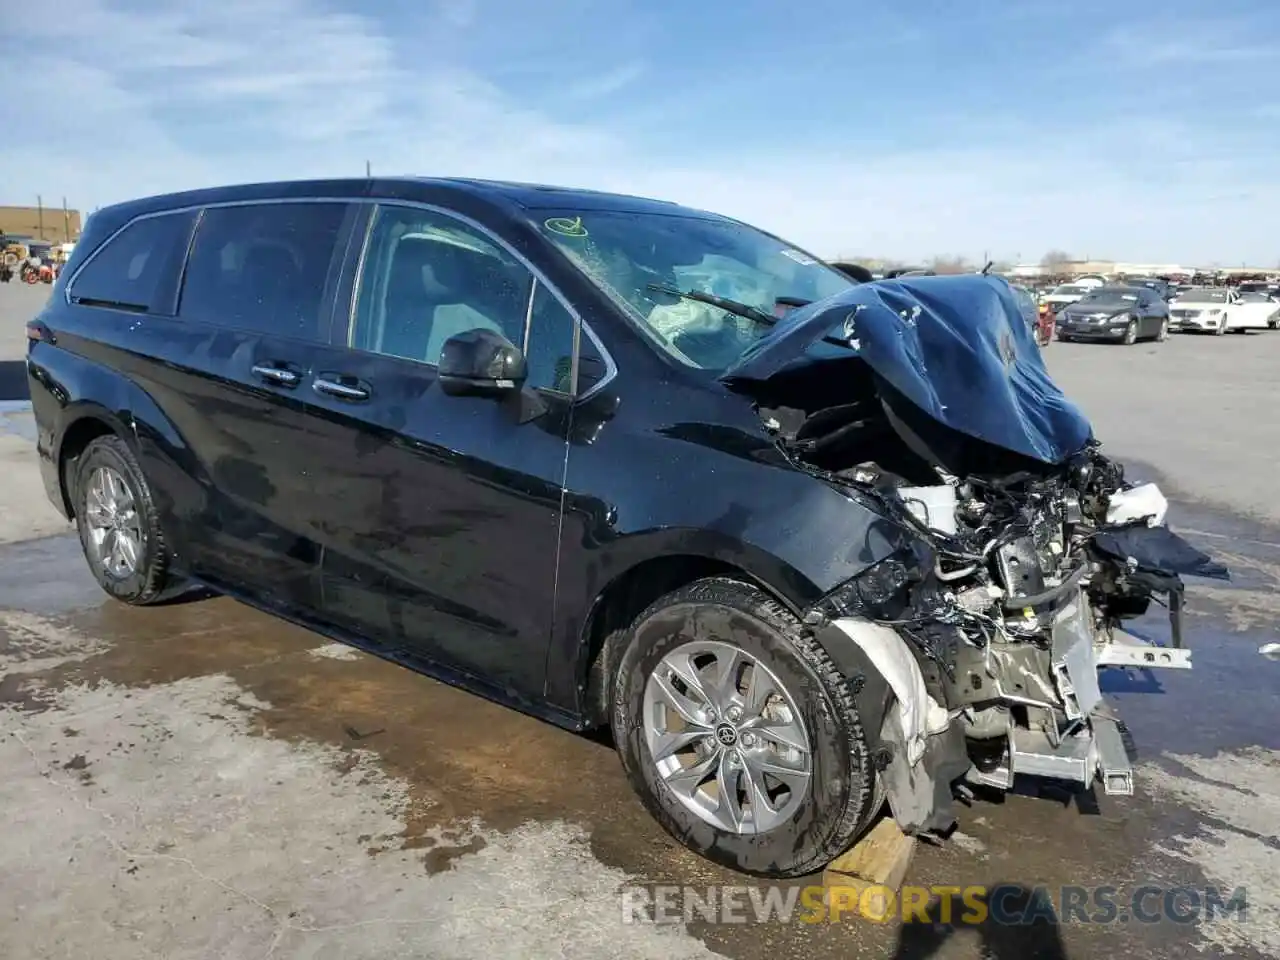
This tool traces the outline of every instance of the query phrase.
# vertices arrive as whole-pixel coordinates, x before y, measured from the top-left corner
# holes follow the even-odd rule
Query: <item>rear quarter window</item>
[[[195,215],[192,211],[144,217],[134,221],[110,238],[87,259],[70,283],[69,296],[74,303],[151,313],[170,314],[175,306],[177,276],[189,242]]]

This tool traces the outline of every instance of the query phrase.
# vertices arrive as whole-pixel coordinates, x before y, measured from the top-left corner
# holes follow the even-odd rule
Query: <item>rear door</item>
[[[175,520],[183,529],[189,569],[211,581],[246,591],[270,604],[310,614],[318,607],[319,551],[310,514],[309,477],[299,467],[298,451],[315,437],[308,431],[304,387],[313,371],[316,351],[328,340],[333,288],[340,272],[350,227],[360,208],[343,202],[266,202],[210,207],[202,211],[187,260],[177,314],[164,333],[173,362],[152,369],[146,385],[182,437],[181,470],[173,479]]]
[[[440,211],[392,204],[374,208],[350,315],[335,320],[336,341],[306,388],[328,414],[314,423],[324,437],[324,458],[310,467],[325,485],[323,589],[327,617],[405,653],[495,684],[508,696],[541,697],[556,584],[560,515],[575,372],[576,320],[564,304],[507,245],[473,223]],[[445,396],[436,382],[436,364],[445,339],[477,326],[497,330],[526,352],[530,374],[524,396],[505,400]]]

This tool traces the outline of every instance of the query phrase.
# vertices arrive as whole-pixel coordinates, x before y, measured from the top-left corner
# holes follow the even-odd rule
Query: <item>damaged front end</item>
[[[827,646],[852,645],[889,688],[877,752],[879,772],[896,820],[908,832],[946,829],[954,820],[950,802],[961,781],[1007,790],[1023,774],[1089,785],[1099,778],[1107,794],[1133,794],[1132,769],[1116,718],[1100,693],[1098,670],[1113,667],[1191,667],[1190,652],[1182,647],[1182,575],[1227,578],[1228,571],[1163,526],[1167,502],[1154,485],[1127,482],[1122,466],[1103,455],[1086,420],[1053,383],[1007,284],[996,277],[920,277],[865,285],[797,313],[725,374],[725,383],[751,397],[789,460],[907,533],[902,550],[834,590],[806,611],[805,622]],[[1157,648],[1125,633],[1123,622],[1146,613],[1152,601],[1168,607],[1172,645]]]

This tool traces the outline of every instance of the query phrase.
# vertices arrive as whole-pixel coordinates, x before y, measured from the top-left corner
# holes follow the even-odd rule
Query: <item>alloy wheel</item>
[[[757,834],[769,831],[792,816],[807,796],[813,767],[811,743],[795,701],[776,676],[756,658],[732,644],[715,641],[694,641],[680,646],[665,656],[651,673],[644,692],[644,737],[659,775],[684,807],[715,828],[735,834]]]
[[[99,466],[92,471],[85,489],[85,505],[91,557],[109,577],[120,580],[126,579],[137,571],[142,552],[143,538],[142,525],[134,493],[123,476],[111,467]]]

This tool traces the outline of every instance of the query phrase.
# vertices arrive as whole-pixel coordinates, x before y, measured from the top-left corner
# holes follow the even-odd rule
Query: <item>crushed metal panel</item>
[[[1098,679],[1090,609],[1081,596],[1066,609],[1075,611],[1066,615],[1054,626],[1052,646],[1053,660],[1052,669],[1069,720],[1077,720],[1091,715],[1102,700]]]

